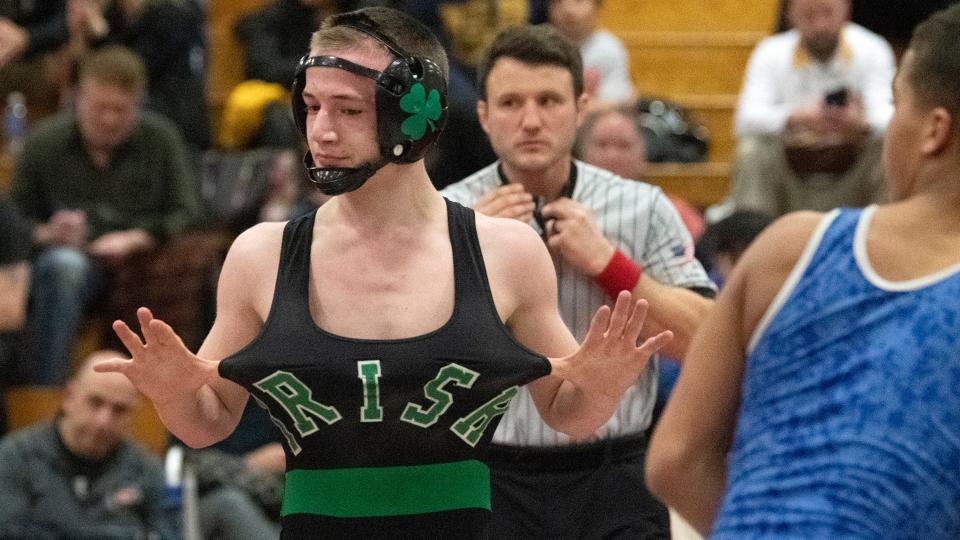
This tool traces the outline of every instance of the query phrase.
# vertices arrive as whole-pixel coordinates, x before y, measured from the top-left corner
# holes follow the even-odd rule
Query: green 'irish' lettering
[[[285,371],[277,371],[259,381],[253,385],[268,394],[281,405],[293,421],[295,427],[301,436],[306,436],[318,431],[319,427],[312,417],[317,417],[329,425],[334,423],[341,419],[341,415],[334,407],[321,404],[313,399],[311,390],[293,374]]]
[[[426,409],[412,402],[408,403],[402,415],[401,420],[424,428],[432,425],[443,415],[453,402],[453,395],[443,388],[450,383],[465,388],[470,388],[480,374],[453,362],[441,368],[435,378],[424,385],[424,396],[433,403]]]
[[[381,373],[380,360],[367,360],[358,362],[358,375],[363,383],[364,403],[361,409],[361,422],[381,422],[383,419],[383,409],[380,403],[380,394],[379,381]]]
[[[471,413],[455,422],[450,428],[455,434],[472,447],[476,446],[491,421],[496,417],[505,413],[511,400],[518,391],[518,387],[514,386],[507,389]]]
[[[271,422],[279,429],[287,442],[291,452],[295,455],[299,455],[302,450],[302,448],[297,440],[283,423],[274,417],[268,406],[256,396],[251,394],[251,396],[260,407],[267,411]]]

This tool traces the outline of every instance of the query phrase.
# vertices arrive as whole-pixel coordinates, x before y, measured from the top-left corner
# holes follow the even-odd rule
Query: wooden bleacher
[[[704,208],[722,201],[727,195],[729,191],[729,173],[730,167],[728,162],[706,162],[702,163],[653,163],[649,164],[646,172],[647,180],[661,187],[665,192],[678,195],[697,208]]]
[[[0,193],[5,193],[9,191],[9,188],[12,181],[13,167],[13,160],[10,155],[5,152],[0,152]]]
[[[604,0],[600,14],[600,25],[623,39],[630,57],[632,77],[641,95],[662,97],[679,103],[710,131],[709,162],[700,164],[669,164],[653,166],[648,172],[648,180],[700,207],[715,203],[724,198],[728,190],[730,165],[734,152],[733,115],[749,55],[758,41],[772,32],[775,28],[780,6],[780,0],[643,0]]]

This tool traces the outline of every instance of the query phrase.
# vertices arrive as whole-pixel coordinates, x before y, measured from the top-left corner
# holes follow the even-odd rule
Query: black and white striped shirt
[[[627,257],[643,267],[645,273],[660,283],[687,288],[715,288],[693,254],[693,242],[672,204],[660,188],[641,182],[623,179],[611,172],[575,160],[577,179],[571,198],[591,209],[602,234]],[[578,341],[583,339],[595,312],[602,304],[613,304],[593,279],[581,273],[564,260],[557,260],[559,313]],[[554,446],[569,443],[568,437],[551,429],[542,421],[528,392],[524,389],[515,397],[494,436],[495,443],[522,446]],[[656,396],[658,358],[654,357],[645,373],[625,394],[616,413],[597,433],[599,438],[618,437],[645,431],[649,425]],[[495,163],[442,190],[444,197],[471,207],[481,196],[496,189],[502,182]],[[531,226],[539,230],[538,224],[531,222]]]

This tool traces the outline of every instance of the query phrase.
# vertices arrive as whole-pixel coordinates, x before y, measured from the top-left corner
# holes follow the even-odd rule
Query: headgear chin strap
[[[295,122],[302,135],[306,138],[306,105],[302,96],[306,81],[306,70],[312,67],[338,68],[374,80],[376,84],[375,100],[380,158],[355,168],[333,167],[317,167],[308,149],[304,159],[311,181],[326,195],[336,195],[355,190],[387,163],[412,163],[421,159],[437,140],[445,125],[447,117],[446,79],[440,67],[428,58],[409,55],[379,31],[377,24],[363,13],[352,12],[335,16],[333,25],[350,27],[368,35],[386,47],[395,57],[383,71],[377,71],[336,56],[304,56],[299,62],[291,94]]]
[[[353,168],[339,167],[316,167],[311,154],[309,150],[305,153],[303,160],[310,180],[324,195],[333,196],[356,190],[368,179],[388,162],[382,157],[376,161],[366,163],[358,167]]]

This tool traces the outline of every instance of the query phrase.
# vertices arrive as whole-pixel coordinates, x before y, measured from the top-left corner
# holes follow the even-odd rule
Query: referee
[[[500,33],[490,47],[478,72],[480,84],[479,119],[499,160],[441,191],[446,197],[485,214],[527,221],[542,234],[557,267],[560,314],[576,338],[584,338],[593,312],[625,289],[649,301],[650,309],[644,331],[650,336],[664,329],[673,330],[676,339],[664,348],[667,355],[681,359],[699,321],[712,303],[715,288],[693,256],[693,242],[665,194],[657,187],[623,178],[571,158],[577,126],[588,100],[583,91],[582,63],[578,49],[547,25],[511,28]],[[549,428],[540,418],[528,392],[523,391],[515,397],[496,432],[489,460],[492,476],[492,538],[610,539],[669,538],[669,513],[646,489],[643,479],[643,461],[657,384],[657,359],[625,394],[614,417],[588,441],[575,441]]]

